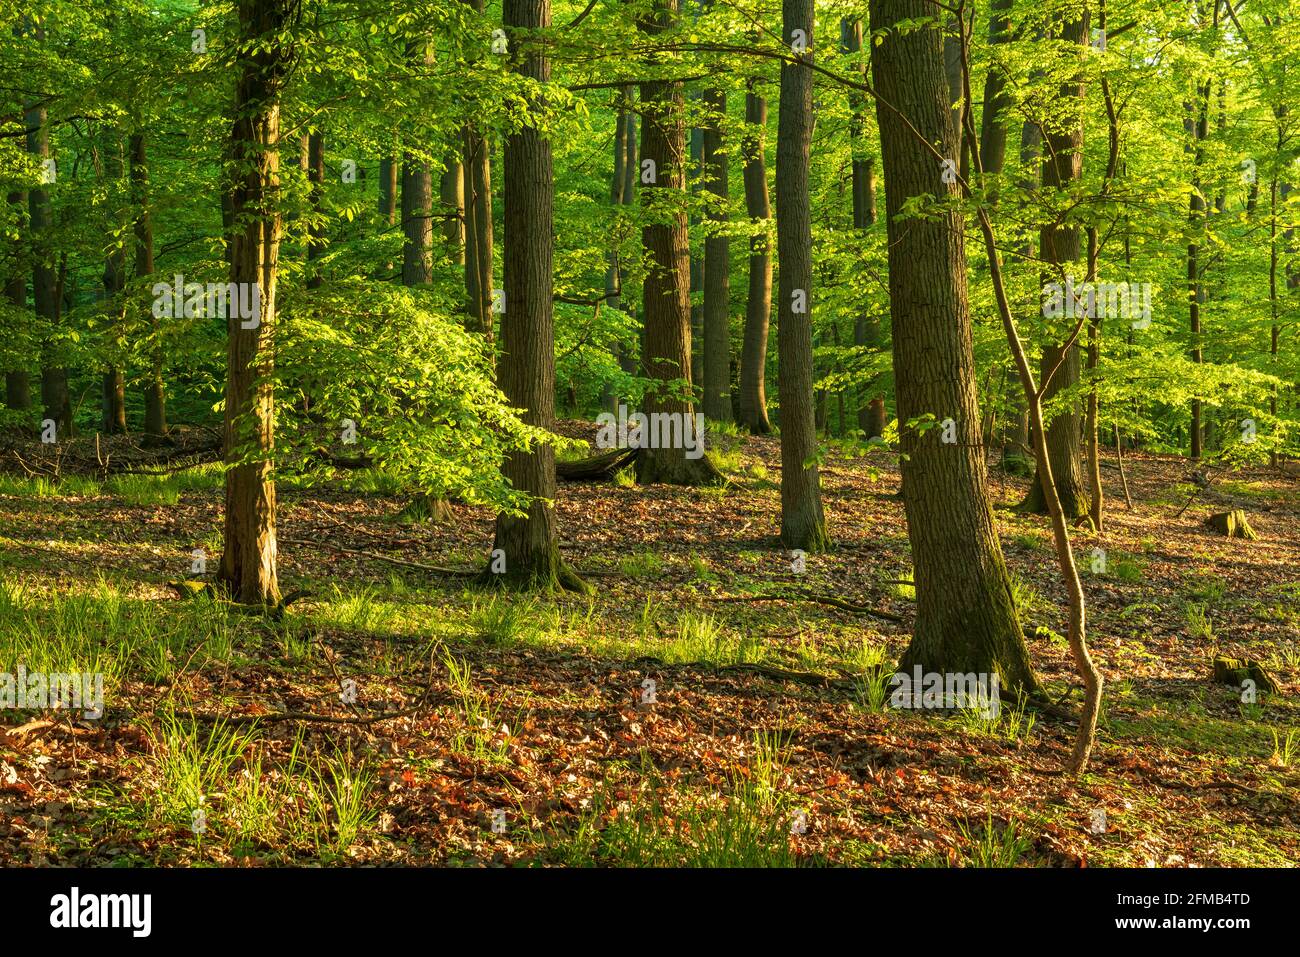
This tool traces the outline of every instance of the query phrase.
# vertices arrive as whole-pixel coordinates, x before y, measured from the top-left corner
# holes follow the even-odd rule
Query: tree
[[[111,362],[102,377],[102,431],[108,434],[120,434],[126,432],[125,381],[122,368],[117,362]],[[113,241],[107,254],[102,278],[106,302],[109,309],[115,312],[123,309],[122,299],[126,284],[126,239],[117,232],[118,222],[111,220]],[[104,169],[107,189],[112,196],[124,174],[122,143],[115,138],[105,150]],[[116,343],[121,341],[121,321],[114,321],[110,336]]]
[[[940,28],[934,23],[935,5],[927,0],[871,0],[870,28],[879,41],[871,49],[885,182],[890,296],[894,330],[894,366],[902,458],[902,483],[916,582],[916,618],[912,639],[899,667],[905,671],[919,664],[925,672],[997,673],[1010,693],[1039,690],[1012,598],[1010,582],[994,527],[980,438],[962,215],[951,205],[944,205],[929,217],[904,216],[904,206],[925,197],[955,198],[957,186],[944,183],[943,167],[925,146],[931,143],[950,160],[959,146],[948,101]],[[943,442],[947,419],[956,442]],[[927,25],[900,31],[899,23]],[[925,421],[941,425],[923,429]]]
[[[13,369],[5,373],[5,403],[7,408],[14,410],[27,410],[31,403],[29,373],[24,369]],[[5,296],[11,304],[20,309],[26,309],[26,279],[20,268],[14,268],[5,286]],[[9,192],[7,198],[8,202],[15,212],[15,218],[21,221],[22,211],[26,209],[29,200],[26,193],[19,191]],[[21,248],[15,244],[15,262],[21,263]]]
[[[782,518],[781,541],[787,548],[815,552],[823,551],[829,544],[821,498],[819,472],[816,464],[817,440],[813,403],[812,304],[812,252],[809,169],[813,115],[813,0],[783,0],[783,37],[793,52],[793,61],[783,60],[781,69],[776,172],[777,249],[779,262],[778,331],[779,390],[782,470],[781,483]]]
[[[851,123],[850,128],[852,159],[852,220],[854,230],[864,233],[876,222],[876,195],[874,169],[875,158],[867,153],[867,100],[862,90],[855,89],[850,92]],[[882,436],[886,427],[885,396],[873,388],[867,401],[857,409],[858,427],[868,439]],[[864,307],[854,319],[854,346],[865,347],[879,337],[879,322],[871,318]],[[847,54],[858,54],[862,51],[863,23],[845,18],[841,22],[842,45]],[[866,79],[866,61],[853,68],[859,79]]]
[[[325,246],[325,228],[323,220],[324,174],[325,167],[324,156],[324,135],[322,130],[316,129],[311,132],[308,138],[307,170],[310,187],[310,202],[313,220],[309,230],[307,249],[309,272],[306,284],[307,289],[318,289],[323,285],[318,263]]]
[[[276,493],[273,475],[274,432],[273,335],[275,324],[281,218],[279,188],[280,97],[294,56],[290,34],[300,6],[295,0],[238,0],[240,46],[237,61],[239,70],[229,152],[234,180],[230,203],[232,222],[230,281],[241,288],[253,284],[258,305],[256,322],[230,307],[227,319],[227,378],[225,394],[225,458],[226,462],[224,544],[219,576],[234,600],[246,603],[275,603],[280,599],[276,559]]]
[[[494,239],[491,184],[491,145],[477,121],[469,121],[463,128],[463,169],[464,175],[463,198],[465,206],[465,278],[471,324],[481,332],[490,351],[494,336],[492,305],[494,292]],[[463,0],[481,16],[485,9],[485,0]]]
[[[657,382],[644,401],[646,416],[667,415],[677,419],[683,429],[696,427],[690,395],[691,361],[689,251],[685,202],[687,156],[682,81],[654,79],[640,83],[643,122],[641,140],[642,202],[646,217],[641,240],[647,254],[648,272],[643,284],[645,339],[642,359],[644,374]],[[661,483],[685,485],[712,484],[722,480],[717,469],[707,456],[689,457],[682,441],[644,446],[637,458],[637,479],[641,484]],[[652,12],[639,25],[651,37],[671,27],[677,20],[680,0],[656,0]]]
[[[402,283],[408,286],[430,285],[433,277],[432,264],[433,227],[432,220],[432,174],[429,162],[408,150],[403,155],[401,192],[403,243]],[[426,40],[412,41],[407,44],[407,57],[428,66],[434,62],[433,49]]]
[[[703,410],[706,417],[719,422],[734,421],[730,391],[730,240],[727,232],[729,199],[728,156],[724,147],[723,127],[727,110],[726,90],[712,88],[705,91],[702,102],[710,118],[703,130],[702,172],[705,191],[713,196],[706,218],[709,227],[704,250],[704,287]]]
[[[501,352],[498,368],[500,386],[511,406],[523,409],[526,423],[549,430],[554,426],[555,364],[553,325],[553,198],[554,192],[551,143],[542,125],[540,97],[530,93],[529,113],[518,130],[506,137],[504,148],[504,256],[505,310],[501,320]],[[530,449],[508,453],[502,471],[513,487],[533,497],[524,517],[502,512],[497,516],[494,548],[502,550],[505,564],[501,581],[527,587],[584,589],[580,580],[560,559],[554,502],[556,488],[554,447],[542,441]],[[550,66],[536,35],[551,26],[550,0],[504,0],[504,22],[519,75],[539,85],[550,81]]]
[[[150,212],[148,168],[144,132],[137,132],[131,136],[129,145],[132,204],[135,214],[133,226],[134,244],[134,274],[137,279],[142,279],[154,273],[153,233]],[[163,374],[164,353],[161,333],[157,320],[151,318],[151,332],[153,343],[150,350],[151,366],[146,380],[145,399],[145,435],[156,440],[167,434],[166,407],[166,395]]]
[[[60,439],[70,437],[74,432],[73,416],[66,369],[57,355],[58,344],[50,338],[59,325],[62,299],[58,271],[55,266],[50,234],[53,227],[50,192],[45,186],[50,172],[54,173],[53,181],[57,181],[57,170],[50,151],[47,107],[42,105],[31,108],[26,115],[28,151],[42,170],[42,184],[29,190],[29,220],[33,246],[33,295],[36,315],[47,323],[50,331],[42,347],[41,387],[44,418],[56,422],[56,434]],[[43,32],[37,31],[38,39]]]
[[[1040,253],[1044,264],[1043,283],[1062,282],[1064,270],[1081,259],[1080,228],[1069,216],[1068,190],[1082,177],[1084,84],[1081,74],[1074,74],[1061,85],[1055,105],[1057,115],[1044,131],[1041,180],[1044,193],[1059,192],[1064,198],[1051,222],[1044,224],[1040,231]],[[1089,502],[1081,460],[1083,423],[1077,399],[1063,399],[1064,405],[1048,423],[1047,442],[1056,489],[1065,515],[1071,520],[1087,515]],[[1046,383],[1045,404],[1079,385],[1081,369],[1081,356],[1077,340],[1059,340],[1043,347],[1039,380]],[[1087,10],[1060,28],[1059,46],[1075,60],[1082,57],[1088,38]],[[1023,504],[1024,510],[1045,515],[1049,510],[1039,482],[1035,479]]]
[[[764,141],[767,122],[767,100],[754,92],[755,84],[751,78],[746,94],[745,107],[746,124],[742,149],[744,161],[743,174],[747,216],[750,220],[751,235],[749,240],[748,289],[743,337],[739,405],[740,421],[752,434],[767,434],[771,432],[766,405],[765,377],[772,292],[772,264],[769,228],[771,213],[768,190]]]

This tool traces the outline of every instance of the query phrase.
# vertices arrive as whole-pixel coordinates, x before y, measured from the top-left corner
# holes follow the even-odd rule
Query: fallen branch
[[[634,461],[639,451],[637,448],[617,448],[598,455],[582,459],[566,461],[557,461],[555,465],[556,476],[559,480],[576,482],[585,481],[606,481],[623,468]]]

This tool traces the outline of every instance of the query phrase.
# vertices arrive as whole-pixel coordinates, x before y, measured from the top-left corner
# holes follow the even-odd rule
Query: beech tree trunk
[[[704,260],[702,256],[690,256],[688,249],[691,347],[690,379],[695,395],[700,398],[703,378],[704,306],[703,299],[704,277]],[[689,135],[689,144],[691,168],[695,175],[693,179],[688,173],[687,178],[692,194],[698,194],[701,185],[704,135],[702,128],[691,128]],[[692,212],[688,221],[688,235],[697,234],[700,221],[698,214]]]
[[[115,239],[106,259],[102,278],[105,296],[110,308],[117,317],[116,330],[110,333],[117,344],[122,343],[121,320],[125,310],[121,300],[126,284],[126,238]],[[125,395],[125,379],[120,365],[111,362],[102,377],[102,410],[101,431],[108,434],[121,434],[126,432]],[[115,138],[105,151],[105,180],[114,181],[122,179],[125,170],[121,141]]]
[[[494,286],[494,237],[491,186],[491,151],[488,139],[471,124],[464,130],[464,192],[466,231],[465,273],[467,297],[472,328],[478,330],[489,348],[494,339],[494,319],[492,309]]]
[[[398,163],[392,158],[382,158],[379,165],[379,211],[382,221],[389,226],[396,224],[398,187]]]
[[[29,191],[29,217],[33,254],[33,296],[36,315],[53,326],[59,325],[61,311],[58,276],[49,234],[53,225],[49,191],[43,184]],[[72,410],[66,370],[55,354],[53,344],[47,339],[42,345],[41,387],[44,418],[54,420],[59,441],[73,436]],[[50,158],[47,109],[40,105],[26,112],[27,150],[40,167]]]
[[[432,243],[433,227],[432,174],[429,164],[408,152],[403,155],[401,204],[404,241],[403,250],[402,281],[405,286],[429,285],[432,281]],[[426,66],[435,62],[431,43],[413,41],[408,44],[407,55],[413,59],[421,59]]]
[[[29,373],[24,368],[5,372],[5,406],[13,410],[25,410],[30,408],[31,402]],[[21,309],[26,309],[26,279],[22,272],[14,271],[5,285],[5,295],[9,302]],[[12,192],[7,195],[7,202],[19,210],[25,210],[28,200],[26,192]],[[21,246],[17,246],[15,260],[20,258]]]
[[[1193,153],[1193,169],[1189,203],[1189,240],[1186,259],[1186,274],[1190,332],[1192,343],[1190,354],[1191,361],[1200,365],[1203,361],[1201,338],[1202,307],[1207,299],[1200,259],[1200,247],[1206,224],[1207,214],[1206,204],[1201,189],[1200,168],[1204,160],[1204,142],[1208,136],[1208,112],[1211,84],[1209,80],[1196,82],[1196,101],[1185,105],[1187,115],[1184,125],[1189,137],[1188,150]],[[1201,459],[1203,450],[1202,405],[1201,399],[1192,399],[1190,413],[1190,457],[1195,460]]]
[[[154,271],[153,237],[149,202],[147,160],[144,133],[136,133],[130,139],[130,176],[133,206],[135,211],[134,232],[135,261],[134,272],[136,279],[152,275]],[[145,389],[145,435],[152,439],[162,438],[167,432],[165,387],[163,378],[164,354],[159,327],[159,320],[153,318],[150,310],[151,331],[154,343],[150,351],[151,363]]]
[[[869,148],[866,132],[867,100],[862,91],[851,91],[850,96],[851,117],[850,132],[852,156],[852,213],[854,231],[864,232],[876,222],[876,207],[874,157],[866,153]],[[869,383],[857,410],[857,426],[867,439],[881,436],[886,425],[884,396],[875,391],[873,383]],[[854,321],[854,345],[860,347],[872,345],[883,346],[878,319],[873,319],[865,306]],[[843,45],[846,53],[855,54],[862,51],[863,27],[862,22],[845,19],[841,23]],[[864,62],[855,70],[864,81],[867,66]]]
[[[1041,174],[1043,191],[1068,189],[1082,176],[1083,146],[1082,110],[1084,91],[1082,76],[1076,75],[1063,84],[1059,98],[1060,122],[1045,130]],[[1088,514],[1089,501],[1082,464],[1083,420],[1077,400],[1054,417],[1047,426],[1047,442],[1054,481],[1065,519],[1072,520]],[[1040,232],[1040,252],[1044,264],[1043,283],[1062,282],[1063,269],[1081,259],[1080,229],[1076,223],[1059,222],[1043,226]],[[1048,407],[1056,395],[1079,384],[1082,363],[1077,339],[1066,349],[1064,339],[1058,344],[1046,346],[1041,356],[1040,383],[1047,382],[1043,403]],[[1077,49],[1075,56],[1081,57],[1089,37],[1087,11],[1079,18],[1062,26],[1060,41]],[[1041,515],[1049,512],[1037,475],[1021,508]],[[1067,334],[1074,321],[1066,320]]]
[[[315,263],[323,254],[325,229],[324,224],[319,221],[322,211],[324,184],[324,139],[322,130],[314,130],[308,138],[307,172],[310,185],[310,197],[312,212],[316,220],[310,228],[307,251],[308,273],[306,289],[319,289],[322,284],[322,278]]]
[[[501,320],[501,352],[498,370],[499,383],[510,405],[524,410],[523,417],[529,424],[550,430],[554,425],[555,362],[553,334],[553,175],[551,142],[536,125],[525,125],[504,140],[504,256],[505,310]],[[526,452],[512,452],[506,458],[502,471],[513,487],[534,497],[524,518],[501,514],[497,517],[494,547],[504,551],[505,567],[501,575],[487,574],[507,585],[550,588],[562,585],[582,591],[581,582],[563,564],[559,552],[554,501],[556,488],[554,448],[549,444],[540,444]],[[513,28],[534,31],[550,28],[550,0],[504,0],[504,25],[510,33],[512,56],[519,61],[517,73],[543,85],[550,80],[550,63],[534,44],[522,49]]]
[[[727,95],[722,89],[709,89],[703,96],[704,105],[710,114],[710,120],[704,128],[702,164],[705,190],[716,197],[716,204],[710,207],[706,217],[709,227],[704,250],[704,293],[703,410],[706,418],[720,422],[733,422],[732,402],[730,392],[730,239],[727,233],[729,196],[728,157],[724,151],[722,128],[727,113]]]
[[[620,90],[620,107],[616,115],[610,197],[612,208],[631,205],[635,162],[635,137],[633,116],[630,111],[631,85]],[[605,303],[608,308],[620,311],[623,307],[622,283],[623,275],[616,248],[611,248],[607,255],[607,265],[605,285]],[[612,381],[607,380],[602,387],[601,407],[616,414],[617,408],[622,399],[614,390]],[[629,350],[618,340],[613,345],[614,353],[624,371],[635,372],[635,367],[628,371],[624,363],[624,354]]]
[[[809,171],[813,114],[813,0],[783,0],[783,39],[792,44],[798,30],[806,40],[806,50],[794,54],[802,63],[781,62],[776,174],[777,245],[779,262],[778,333],[779,391],[782,465],[781,488],[782,511],[781,540],[784,547],[818,553],[829,545],[821,497],[818,467],[811,460],[818,450],[813,399],[813,361],[811,311],[814,301],[812,286],[812,252]]]
[[[229,309],[225,419],[225,452],[226,466],[224,545],[219,576],[234,600],[247,603],[274,603],[280,600],[276,560],[276,491],[273,477],[274,429],[273,340],[276,312],[277,261],[280,239],[279,154],[280,96],[294,55],[284,38],[299,7],[295,0],[239,0],[238,11],[242,47],[250,51],[240,57],[230,155],[235,166],[231,207],[236,228],[232,238],[231,282],[259,284],[259,321],[240,317],[238,309]]]
[[[643,283],[643,306],[645,329],[643,356],[644,375],[657,382],[644,399],[644,414],[678,416],[684,432],[687,416],[694,429],[694,406],[691,395],[691,351],[689,251],[685,205],[687,149],[682,82],[673,80],[640,83],[642,121],[641,164],[651,163],[647,179],[643,173],[642,203],[646,218],[641,241],[647,254],[648,272]],[[683,442],[680,447],[643,448],[637,460],[637,480],[643,484],[662,483],[682,485],[713,484],[723,479],[707,455],[688,459]],[[656,0],[653,10],[639,27],[652,36],[671,26],[678,18],[679,0]]]
[[[464,226],[464,173],[462,164],[456,156],[450,156],[447,161],[446,167],[440,176],[440,214],[443,218],[443,227],[442,232],[447,259],[453,264],[463,266],[465,261]]]
[[[1002,174],[1005,163],[1008,135],[1006,115],[1013,103],[1006,90],[1006,77],[1003,69],[996,59],[997,48],[1006,44],[1011,38],[1011,26],[1009,15],[1013,5],[1012,0],[992,0],[989,18],[989,44],[995,59],[990,65],[985,81],[980,136],[980,149],[984,175],[991,176]]]
[[[870,29],[884,38],[871,48],[874,80],[880,96],[902,116],[877,101],[885,180],[895,379],[902,452],[902,483],[916,582],[916,617],[913,637],[899,668],[921,666],[925,672],[997,673],[1008,692],[1035,692],[1038,688],[1014,605],[1009,579],[994,526],[980,437],[962,216],[950,209],[937,218],[897,220],[904,204],[915,196],[957,194],[958,185],[942,183],[942,167],[919,139],[935,145],[941,156],[952,157],[957,141],[949,105],[941,29],[934,21],[937,8],[926,0],[871,0]],[[955,421],[956,443],[942,443],[942,429],[907,429],[906,422],[927,415]],[[900,21],[928,23],[906,32],[895,29]]]
[[[740,422],[753,434],[767,434],[771,432],[766,406],[765,376],[772,291],[772,262],[767,222],[771,219],[765,157],[765,134],[767,123],[767,100],[753,92],[754,83],[751,79],[746,97],[746,134],[742,145],[744,162],[743,175],[747,214],[755,231],[749,241],[748,290],[741,359],[739,404]]]
[[[471,327],[479,331],[490,355],[494,340],[494,318],[492,310],[494,291],[494,232],[491,184],[491,147],[488,139],[472,121],[463,128],[463,157],[466,250],[465,255],[465,283]],[[485,10],[485,0],[462,0],[481,15]]]

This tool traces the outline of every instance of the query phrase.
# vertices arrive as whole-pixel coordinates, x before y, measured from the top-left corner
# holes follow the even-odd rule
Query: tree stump
[[[1244,511],[1240,510],[1234,510],[1227,512],[1211,514],[1206,520],[1206,524],[1214,529],[1222,535],[1231,538],[1240,538],[1250,540],[1256,540],[1258,536],[1251,527]]]
[[[1213,661],[1214,681],[1240,688],[1246,680],[1251,680],[1259,690],[1272,694],[1280,694],[1280,688],[1276,681],[1259,663],[1249,659],[1243,659],[1216,657]]]

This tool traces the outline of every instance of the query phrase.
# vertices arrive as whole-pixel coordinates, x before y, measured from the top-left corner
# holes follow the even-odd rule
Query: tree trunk
[[[29,374],[24,368],[5,372],[5,399],[6,407],[13,410],[28,410],[31,404]],[[10,277],[5,286],[5,295],[9,302],[20,309],[26,309],[26,278],[22,273],[16,271]],[[26,208],[28,201],[27,193],[21,192],[10,192],[7,197],[8,202],[19,213]],[[15,249],[15,259],[20,259],[20,249]]]
[[[464,266],[465,260],[464,227],[465,218],[464,187],[464,173],[462,164],[454,153],[447,160],[446,167],[440,176],[440,193],[441,215],[443,219],[443,237],[447,258],[454,265]]]
[[[113,245],[109,249],[102,278],[108,308],[117,317],[116,328],[108,333],[114,342],[115,352],[120,351],[122,340],[121,323],[125,310],[121,300],[126,286],[126,239],[114,233]],[[123,434],[127,430],[125,407],[125,382],[122,368],[113,361],[104,372],[102,379],[102,412],[101,431],[107,434]],[[105,181],[119,181],[125,173],[121,141],[115,139],[105,150]]]
[[[130,139],[130,174],[133,207],[135,211],[134,232],[135,261],[134,272],[136,279],[153,275],[154,267],[153,238],[149,202],[146,148],[143,133],[136,133]],[[166,435],[166,396],[163,378],[164,354],[158,320],[150,316],[151,334],[155,343],[150,351],[151,365],[145,391],[145,435],[151,439],[159,439]]]
[[[398,164],[392,157],[380,159],[379,170],[379,212],[382,222],[390,226],[396,224],[397,210],[398,182]]]
[[[861,91],[853,91],[850,95],[851,118],[850,133],[852,156],[852,204],[853,228],[862,234],[876,222],[874,156],[868,155],[867,118],[867,99]],[[884,395],[875,394],[875,381],[869,383],[857,410],[857,426],[867,439],[881,436],[885,425]],[[872,318],[865,306],[854,321],[854,345],[858,347],[881,346],[879,322]],[[856,54],[862,51],[863,27],[861,22],[844,19],[840,25],[846,53]],[[866,77],[865,61],[855,69],[864,82]]]
[[[918,140],[935,144],[941,156],[951,156],[957,142],[949,108],[940,29],[933,21],[936,8],[925,0],[871,0],[871,30],[884,38],[871,48],[874,77],[879,96],[902,115],[877,101],[886,189],[890,297],[894,323],[894,365],[902,452],[903,492],[914,564],[917,609],[913,638],[899,668],[922,667],[925,672],[997,673],[1008,692],[1039,690],[1012,600],[1010,584],[995,530],[978,434],[978,413],[962,217],[952,209],[933,219],[896,219],[907,200],[923,195],[955,196],[958,186],[942,184],[940,165]],[[957,443],[945,445],[939,428],[924,431],[905,427],[908,421],[927,414],[956,422]],[[894,29],[901,21],[928,22],[925,27],[904,31]]]
[[[49,191],[43,184],[29,190],[29,212],[33,254],[33,295],[36,315],[52,326],[59,325],[61,312],[58,276],[49,236],[53,224]],[[66,371],[57,357],[52,343],[47,339],[42,345],[41,387],[44,418],[54,420],[58,440],[73,436],[72,410]],[[26,112],[27,148],[39,167],[50,158],[47,109],[42,105]]]
[[[704,306],[703,301],[704,275],[704,261],[702,256],[690,256],[688,248],[689,266],[689,282],[691,347],[690,380],[697,397],[701,395],[700,389],[703,379]],[[689,138],[691,168],[696,174],[694,181],[687,177],[693,195],[698,194],[702,178],[704,132],[702,128],[691,128]],[[688,236],[697,233],[700,217],[693,212],[689,218]]]
[[[481,334],[490,351],[494,338],[494,322],[492,308],[494,288],[493,248],[494,236],[492,212],[490,144],[486,136],[479,133],[473,124],[468,124],[464,131],[464,194],[466,229],[465,280],[471,327]]]
[[[1205,229],[1207,210],[1201,187],[1200,169],[1204,158],[1204,142],[1208,135],[1208,103],[1212,83],[1208,81],[1196,83],[1196,103],[1186,105],[1187,116],[1184,125],[1189,137],[1188,150],[1193,153],[1193,170],[1189,204],[1189,233],[1191,237],[1187,247],[1186,270],[1189,311],[1189,323],[1192,342],[1190,357],[1194,363],[1201,364],[1203,360],[1201,344],[1201,312],[1206,296],[1200,261],[1200,242]],[[1192,399],[1190,415],[1190,457],[1195,460],[1200,459],[1203,451],[1202,402],[1198,399]]]
[[[635,155],[634,131],[630,109],[631,87],[626,85],[620,92],[620,107],[616,115],[610,198],[612,208],[630,205],[632,196]],[[612,247],[608,252],[605,288],[605,302],[608,309],[621,310],[623,306],[622,282],[623,276],[616,249]],[[614,414],[623,398],[615,393],[612,381],[608,380],[602,386],[601,407]],[[621,341],[614,341],[614,352],[624,370],[623,357],[626,349]]]
[[[408,152],[403,155],[402,174],[402,223],[404,239],[402,273],[402,283],[407,286],[429,285],[432,281],[432,174],[429,164]],[[423,41],[410,41],[407,47],[407,56],[428,66],[434,62],[432,45]]]
[[[238,7],[242,49],[249,51],[240,56],[230,156],[236,177],[231,204],[234,229],[230,281],[237,284],[257,284],[258,319],[241,318],[239,309],[228,309],[228,366],[225,399],[225,454],[226,464],[224,548],[220,564],[220,578],[236,602],[273,604],[280,599],[276,560],[276,493],[273,476],[274,428],[273,341],[281,218],[279,210],[279,99],[294,54],[284,39],[299,5],[293,0],[240,0]]]
[[[1020,174],[1018,183],[1021,189],[1030,190],[1038,187],[1041,181],[1041,164],[1042,132],[1036,121],[1026,120],[1022,123],[1019,148]],[[1033,243],[1031,233],[1026,233],[1025,240],[1020,249],[1020,255],[1027,260],[1033,255]]]
[[[690,389],[691,352],[689,250],[685,201],[687,151],[682,82],[655,80],[640,83],[642,112],[641,165],[643,172],[642,203],[646,218],[641,241],[647,254],[648,272],[642,285],[645,338],[643,353],[644,375],[656,382],[643,401],[647,416],[668,415],[679,422],[683,437],[687,428],[696,428]],[[643,484],[662,483],[682,485],[713,484],[723,479],[708,457],[688,458],[684,441],[643,448],[637,459],[637,480]],[[651,36],[671,27],[678,18],[679,0],[657,0],[651,14],[638,25]],[[702,443],[703,434],[695,434],[695,442]]]
[[[813,111],[813,0],[783,0],[783,39],[789,44],[800,30],[806,39],[806,50],[795,54],[803,63],[783,62],[781,68],[776,171],[777,242],[779,263],[778,346],[782,473],[781,480],[782,519],[781,542],[787,548],[819,553],[829,545],[821,498],[819,472],[812,460],[818,451],[813,401],[813,363],[811,309],[813,304],[811,223],[809,173]]]
[[[1043,191],[1068,190],[1082,177],[1083,145],[1082,107],[1084,95],[1083,79],[1077,74],[1062,85],[1059,96],[1060,123],[1050,125],[1045,136],[1041,171]],[[1055,484],[1064,514],[1069,521],[1088,514],[1088,497],[1081,461],[1083,424],[1077,400],[1053,418],[1047,428],[1047,442]],[[1080,260],[1080,232],[1078,224],[1059,222],[1043,226],[1040,232],[1040,252],[1045,265],[1043,283],[1061,282],[1063,270],[1054,267],[1067,266]],[[1043,403],[1048,406],[1056,395],[1079,384],[1081,367],[1078,341],[1069,344],[1068,350],[1063,339],[1060,344],[1045,346],[1042,354],[1040,383],[1047,382]],[[1080,58],[1088,40],[1088,20],[1086,12],[1078,19],[1064,25],[1060,32],[1061,41],[1076,48]],[[1036,476],[1021,508],[1034,513],[1047,514],[1048,507]]]
[[[746,133],[743,148],[745,166],[743,173],[747,214],[756,233],[749,240],[748,290],[740,376],[740,422],[753,434],[767,434],[771,432],[766,406],[765,375],[772,292],[772,263],[767,222],[771,217],[765,160],[766,100],[753,92],[754,83],[751,79],[746,97]]]
[[[504,146],[504,275],[506,308],[501,320],[501,353],[497,376],[509,405],[524,410],[523,418],[530,424],[548,430],[554,427],[555,360],[553,336],[553,176],[551,143],[538,125],[527,124],[506,138]],[[539,444],[530,450],[509,453],[503,465],[503,474],[513,487],[534,497],[525,517],[498,514],[494,547],[504,551],[504,573],[490,576],[505,584],[550,589],[562,585],[582,591],[582,584],[560,559],[554,502],[556,491],[554,448],[549,444]],[[550,64],[536,49],[524,56],[512,28],[534,31],[550,28],[550,0],[504,0],[504,26],[511,34],[511,55],[520,61],[515,71],[541,85],[550,81]]]
[[[729,197],[728,157],[724,150],[722,129],[727,111],[726,91],[711,88],[704,93],[703,102],[711,117],[704,129],[702,162],[705,190],[716,196],[716,204],[710,207],[707,216],[709,232],[705,241],[704,260],[704,311],[703,412],[709,420],[730,423],[733,419],[730,389],[730,239],[727,233]]]
[[[1006,77],[1002,66],[996,59],[997,48],[1006,44],[1011,38],[1011,24],[1008,16],[1012,8],[1012,0],[992,0],[989,21],[989,45],[996,58],[991,62],[985,82],[980,137],[980,150],[984,176],[996,176],[1002,173],[1005,163],[1007,140],[1007,115],[1013,101],[1006,91]]]
[[[315,264],[322,254],[324,249],[325,226],[321,220],[324,186],[324,140],[322,131],[314,130],[308,138],[308,164],[307,171],[310,184],[310,201],[314,220],[309,230],[307,254],[308,264],[308,277],[306,283],[307,289],[319,289],[323,283],[318,268]]]

